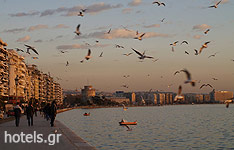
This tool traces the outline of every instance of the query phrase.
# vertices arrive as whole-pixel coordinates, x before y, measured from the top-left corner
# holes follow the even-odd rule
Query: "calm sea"
[[[180,150],[185,149],[185,150],[192,149],[234,149],[234,106],[232,103],[227,110],[224,104],[222,105],[182,105],[147,107],[130,107],[126,112],[121,108],[110,108],[88,109],[77,109],[58,114],[57,119],[63,123],[72,130],[79,136],[98,149],[103,150],[108,150],[112,149],[121,150],[150,150],[161,149],[165,150],[176,149]],[[122,118],[128,121],[138,121],[138,125],[132,126],[131,125],[132,131],[127,131],[127,127],[119,126],[119,122]],[[88,118],[82,115],[86,112],[90,112],[91,114]]]

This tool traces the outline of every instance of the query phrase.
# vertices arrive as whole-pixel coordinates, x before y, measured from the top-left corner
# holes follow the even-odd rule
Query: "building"
[[[59,103],[59,105],[63,104],[63,92],[61,91],[63,91],[59,83],[55,83],[55,99],[58,105]]]
[[[0,79],[1,77],[0,84],[0,95],[1,97],[5,97],[8,96],[9,93],[8,88],[9,81],[8,78],[8,51],[4,48],[2,44],[0,42]]]
[[[95,90],[96,89],[92,89],[94,88],[90,85],[86,86],[84,86],[84,89],[81,89],[82,99],[83,102],[88,102],[86,101],[91,100],[91,97],[94,97],[96,95]]]
[[[217,102],[222,103],[226,100],[228,100],[232,98],[233,98],[233,92],[229,91],[218,91],[212,90],[214,91],[210,92],[210,96],[211,102]]]

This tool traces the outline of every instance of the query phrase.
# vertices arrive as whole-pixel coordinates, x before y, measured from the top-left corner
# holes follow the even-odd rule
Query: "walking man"
[[[14,106],[14,108],[15,122],[17,128],[19,126],[20,118],[22,110],[23,109],[19,106],[19,102],[18,101],[16,106]]]
[[[28,126],[31,126],[29,125],[33,126],[33,117],[34,111],[31,101],[26,108],[26,113],[28,122]]]
[[[57,109],[56,102],[55,99],[51,104],[50,110],[50,114],[51,122],[50,123],[52,128],[54,125],[54,121],[57,113]]]

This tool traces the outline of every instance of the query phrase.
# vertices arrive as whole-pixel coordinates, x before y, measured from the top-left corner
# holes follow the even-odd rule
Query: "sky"
[[[190,93],[190,92],[205,93],[212,91],[211,87],[204,87],[200,89],[200,85],[209,83],[217,90],[226,90],[233,91],[234,83],[234,72],[233,68],[234,64],[234,48],[234,1],[230,0],[223,0],[218,6],[218,8],[207,8],[218,1],[210,0],[160,0],[167,6],[158,6],[149,0],[48,0],[33,1],[31,0],[0,0],[0,38],[8,44],[7,49],[13,49],[18,48],[26,50],[25,43],[36,48],[39,54],[38,59],[32,59],[36,54],[29,55],[25,53],[19,52],[20,55],[24,56],[26,64],[36,64],[40,70],[46,73],[50,73],[58,83],[60,83],[63,89],[72,90],[81,88],[85,85],[91,85],[99,91],[113,92],[119,90],[123,90],[127,92],[138,91],[158,90],[172,92],[177,92],[179,85],[183,86],[183,92]],[[178,70],[184,69],[185,68],[192,74],[192,79],[197,81],[197,85],[193,87],[189,84],[184,84],[186,77],[185,73],[173,74]],[[130,48],[133,48],[155,58],[155,62],[151,59],[146,59],[142,62],[138,59],[138,55]],[[208,48],[203,49],[202,53],[198,55],[194,55],[194,49],[199,50],[202,45],[209,40]],[[142,41],[135,39],[137,30],[140,34],[145,33]],[[88,49],[91,49],[91,59],[80,62],[88,54]],[[80,24],[80,37],[74,33],[78,24]],[[173,53],[170,44],[176,41],[179,41],[175,47]],[[77,15],[83,9],[87,9],[84,13],[83,17]],[[116,44],[123,46],[125,48],[115,48]],[[203,34],[207,29],[211,29],[207,34]],[[181,44],[185,39],[189,44]],[[129,75],[130,77],[124,79],[123,75]],[[128,56],[122,54],[133,53]],[[216,53],[215,57],[208,57]],[[103,52],[103,57],[98,56]],[[212,77],[218,79],[213,81]],[[128,88],[122,86],[127,84]],[[110,34],[106,33],[111,29]],[[60,52],[65,50],[65,54]],[[186,50],[189,54],[185,55]],[[67,61],[70,63],[66,66]],[[163,22],[160,21],[165,18]]]

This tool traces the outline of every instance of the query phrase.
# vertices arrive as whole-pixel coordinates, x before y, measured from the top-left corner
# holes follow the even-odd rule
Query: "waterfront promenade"
[[[22,116],[20,120],[20,126],[18,127],[15,126],[15,120],[10,121],[3,123],[0,124],[0,149],[9,150],[13,150],[11,149],[18,150],[56,150],[95,150],[95,148],[93,147],[85,141],[76,135],[68,128],[60,122],[56,120],[55,123],[55,127],[50,127],[50,122],[45,120],[45,119],[38,114],[37,118],[34,115],[34,125],[29,127],[27,123],[27,121],[26,116]],[[34,134],[42,134],[43,136],[43,142],[41,143],[36,142],[32,141],[32,143],[21,143],[23,142],[15,143],[9,143],[10,139],[10,137],[8,137],[8,143],[5,143],[5,136],[6,130],[9,135],[13,136],[14,134],[18,134],[20,135],[22,131],[25,134],[32,134],[34,137]],[[18,140],[18,137],[15,137],[15,140]],[[57,142],[57,138],[59,138],[59,142]],[[62,135],[60,136],[56,136],[60,134]],[[24,139],[25,141],[25,136]]]

